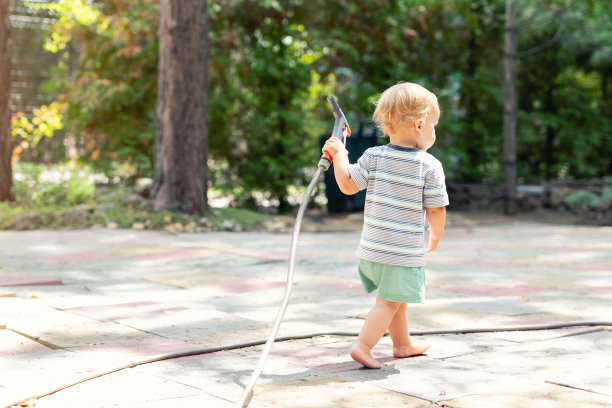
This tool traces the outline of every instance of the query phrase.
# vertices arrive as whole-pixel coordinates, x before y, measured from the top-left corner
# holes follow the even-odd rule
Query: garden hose
[[[328,170],[332,162],[333,158],[329,152],[324,151],[319,161],[317,170],[308,187],[300,205],[293,230],[287,276],[285,292],[283,300],[278,312],[269,337],[255,369],[239,401],[235,406],[241,408],[246,408],[253,396],[253,389],[262,371],[275,339],[288,304],[292,288],[294,269],[296,248],[302,220],[311,195],[323,172]],[[334,97],[330,95],[327,99],[335,119],[334,126],[330,137],[340,139],[346,146],[346,139],[351,135],[351,131],[345,116]]]

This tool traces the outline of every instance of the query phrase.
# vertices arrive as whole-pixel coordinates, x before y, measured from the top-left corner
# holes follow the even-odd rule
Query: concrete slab
[[[503,390],[498,390],[493,393],[489,392],[455,399],[445,402],[448,407],[457,408],[477,408],[506,407],[520,407],[527,406],[531,408],[558,408],[563,407],[570,408],[575,407],[606,408],[610,406],[610,397],[595,393],[547,384],[531,384],[519,388],[513,387]]]
[[[52,348],[65,348],[99,344],[105,344],[130,341],[142,341],[157,337],[155,335],[113,323],[107,322],[88,322],[86,323],[78,323],[59,325],[48,324],[44,326],[34,325],[27,326],[18,324],[11,325],[16,332],[34,339],[38,342]]]
[[[119,257],[115,254],[107,252],[95,251],[90,252],[85,252],[69,253],[49,255],[44,256],[44,258],[50,260],[61,263],[91,262],[93,262],[118,258]]]
[[[238,294],[264,290],[272,288],[278,288],[287,286],[284,282],[276,282],[253,278],[249,279],[237,279],[225,280],[214,283],[210,283],[201,285],[219,294]],[[195,286],[194,289],[197,289],[201,286]]]
[[[180,361],[166,361],[142,367],[145,372],[154,373],[163,378],[199,388],[212,395],[232,401],[236,401],[240,396],[256,365],[260,353],[249,353],[248,351],[225,356],[203,358],[196,356]],[[321,373],[310,369],[293,365],[271,357],[267,362],[258,384],[274,383],[278,381],[310,377]]]
[[[146,280],[166,285],[170,285],[182,288],[189,288],[197,286],[202,286],[227,280],[232,279],[230,276],[218,273],[201,270],[196,271],[182,272],[157,275],[145,278]]]
[[[163,263],[174,262],[187,259],[202,258],[221,253],[218,250],[202,248],[172,248],[157,252],[137,255],[133,258],[154,263]]]
[[[179,310],[185,310],[186,308],[178,306],[169,305],[156,302],[146,301],[140,301],[136,302],[111,304],[79,307],[64,309],[65,311],[88,317],[95,320],[106,322],[135,317],[141,317]]]
[[[552,290],[547,288],[510,283],[505,285],[485,284],[477,284],[461,286],[442,287],[441,289],[446,291],[470,294],[480,296],[493,296],[497,297],[506,296],[511,296],[515,297],[528,296],[537,293],[549,292]]]
[[[47,350],[49,350],[49,348],[26,337],[12,331],[13,330],[0,329],[0,356],[28,353],[35,353]]]
[[[13,274],[11,275],[4,275],[0,276],[0,286],[8,287],[15,286],[28,286],[51,285],[60,285],[63,283],[60,279],[42,276],[27,274]]]
[[[18,353],[0,356],[0,402],[47,390],[148,355],[266,338],[283,296],[290,234],[242,233],[169,234],[153,231],[81,230],[61,231],[0,232],[0,275],[27,274],[62,280],[63,285],[10,287],[14,297],[0,297],[0,325],[21,327],[23,334],[60,349],[25,350],[26,344],[17,344]],[[382,338],[373,353],[386,364],[382,370],[362,370],[346,353],[354,337],[324,336],[275,344],[250,406],[319,406],[324,407],[378,405],[429,407],[529,406],[546,407],[546,395],[561,408],[602,404],[598,395],[609,394],[611,327],[604,331],[587,333],[598,328],[576,328],[552,331],[477,335],[413,336],[415,342],[432,345],[426,356],[401,360],[391,359],[392,343],[389,337]],[[608,320],[612,257],[609,229],[503,221],[448,228],[440,248],[427,256],[427,303],[408,307],[410,330],[525,324],[586,319]],[[341,233],[303,233],[300,238],[293,294],[279,334],[290,335],[337,330],[358,332],[375,298],[359,293],[355,252],[360,232]],[[108,389],[116,380],[91,385],[84,394],[99,395],[105,406],[134,407],[228,406],[240,396],[264,346],[253,347],[150,364],[127,370],[126,387],[117,387],[127,397],[117,401]],[[86,405],[77,385],[66,401]],[[54,261],[47,256],[83,254]],[[137,379],[157,386],[151,393]]]
[[[612,395],[612,390],[609,380],[612,375],[612,356],[607,352],[612,346],[612,333],[608,331],[578,335],[542,341],[516,344],[479,353],[477,358],[470,356],[461,356],[446,360],[454,363],[488,371],[495,375],[518,375],[533,382],[543,383],[547,381],[571,386],[607,395]],[[584,350],[589,350],[588,354],[584,354]],[[524,369],[529,366],[529,370]]]
[[[47,407],[76,406],[80,407],[93,406],[99,407],[120,405],[129,406],[135,403],[145,403],[154,402],[170,398],[174,399],[182,397],[197,396],[203,394],[200,389],[153,375],[149,375],[131,370],[123,370],[111,375],[92,380],[70,389],[49,396],[37,403],[36,407]]]
[[[325,407],[344,408],[364,406],[379,407],[423,407],[427,401],[367,384],[354,381],[331,374],[325,374],[292,380],[282,381],[270,384],[264,384],[257,387],[255,395],[250,406],[255,407],[277,407],[283,401],[291,402],[291,406],[297,408]]]
[[[457,398],[468,395],[479,394],[496,390],[503,390],[509,387],[519,387],[529,384],[516,376],[500,374],[493,376],[490,372],[423,356],[399,360],[394,360],[384,365],[382,369],[376,370],[361,369],[337,374],[339,376],[401,393],[429,401],[443,401]]]
[[[479,299],[470,298],[469,300],[465,300],[449,302],[448,305],[456,308],[479,311],[487,313],[493,313],[512,316],[521,315],[540,313],[546,312],[545,305],[537,306],[525,300],[515,299],[500,299],[490,300],[485,298]]]
[[[139,331],[150,333],[168,338],[181,339],[200,334],[253,326],[257,326],[259,323],[255,321],[234,316],[230,314],[213,309],[204,309],[202,310],[182,310],[170,312],[162,314],[139,318],[122,319],[118,320],[121,325],[135,329]]]

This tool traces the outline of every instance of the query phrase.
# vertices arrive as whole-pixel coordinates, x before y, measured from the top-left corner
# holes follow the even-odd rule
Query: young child
[[[393,356],[399,358],[422,354],[430,347],[413,343],[409,333],[407,317],[407,303],[423,303],[425,290],[424,254],[435,250],[443,234],[448,201],[442,164],[426,151],[435,143],[435,128],[441,115],[436,96],[422,86],[411,83],[400,83],[387,89],[378,100],[373,118],[390,140],[390,144],[368,148],[355,164],[350,164],[344,145],[337,138],[330,138],[322,148],[333,156],[335,178],[342,192],[350,195],[367,188],[363,229],[357,255],[360,259],[358,271],[366,293],[378,290],[375,304],[368,314],[356,342],[349,352],[354,360],[369,368],[380,368],[381,364],[371,356],[370,352],[388,329],[393,345]],[[427,215],[430,233],[428,247],[424,249],[424,211]]]

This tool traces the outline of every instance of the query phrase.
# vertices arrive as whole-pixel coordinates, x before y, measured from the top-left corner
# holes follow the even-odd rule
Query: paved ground
[[[66,231],[0,232],[0,407],[100,372],[157,354],[262,338],[266,338],[284,292],[290,233],[217,233],[172,235],[162,232],[99,229]],[[427,355],[406,359],[392,359],[389,338],[383,339],[374,353],[386,363],[381,370],[366,370],[350,360],[347,353],[353,338],[330,336],[276,343],[256,389],[250,407],[568,407],[611,407],[612,395],[612,336],[611,327],[582,327],[547,331],[425,336],[417,340],[433,345]],[[590,320],[610,320],[612,293],[612,229],[508,221],[502,218],[485,222],[451,214],[449,227],[439,250],[427,257],[427,303],[409,307],[409,323],[414,330]],[[262,350],[260,346],[141,365],[91,381],[23,405],[41,407],[229,407],[239,398]],[[363,294],[356,274],[354,253],[360,233],[354,232],[304,232],[300,238],[293,296],[280,332],[281,336],[321,331],[357,331],[375,298]]]

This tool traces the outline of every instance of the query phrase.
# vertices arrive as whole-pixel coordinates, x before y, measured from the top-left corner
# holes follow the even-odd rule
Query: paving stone
[[[254,279],[237,279],[225,280],[214,283],[210,283],[203,285],[208,289],[223,294],[238,294],[264,290],[274,288],[284,287],[287,285],[282,282],[275,282],[258,279],[252,278]],[[193,288],[197,289],[198,285]]]
[[[131,370],[123,370],[116,373],[86,382],[75,387],[44,398],[37,402],[37,407],[48,407],[71,406],[80,407],[93,406],[100,407],[121,405],[128,406],[140,402],[144,403],[157,401],[169,398],[175,398],[201,395],[202,391],[197,388],[179,383],[153,375],[148,375],[141,373],[135,373]]]
[[[39,343],[34,341],[29,338],[16,333],[11,330],[7,330],[4,328],[0,328],[0,356],[28,353],[34,353],[50,349],[49,348]]]
[[[351,280],[347,279],[347,280],[343,282],[323,283],[313,285],[316,287],[327,289],[330,289],[337,292],[345,292],[355,294],[363,294],[364,290],[360,282],[355,280]]]
[[[158,314],[171,311],[184,310],[187,308],[148,301],[135,302],[89,306],[64,309],[65,311],[82,315],[100,321],[113,321],[137,316],[140,317]]]
[[[607,395],[612,395],[612,390],[609,380],[612,375],[612,357],[608,351],[612,345],[612,333],[607,331],[578,335],[542,341],[510,345],[506,347],[489,350],[478,354],[477,359],[472,356],[462,356],[448,359],[448,361],[465,366],[488,371],[496,375],[506,375],[510,374],[519,375],[524,379],[541,383],[547,381],[571,386]],[[587,355],[583,350],[590,350]]]
[[[230,314],[216,310],[210,309],[204,309],[202,310],[181,310],[162,314],[139,318],[121,319],[117,321],[123,325],[131,327],[146,332],[169,338],[179,339],[200,334],[233,329],[258,325],[258,322],[234,316]]]
[[[331,276],[339,277],[354,278],[357,273],[357,258],[351,261],[327,257],[306,258],[302,260],[296,261],[295,268],[296,273],[311,274],[323,274]]]
[[[56,310],[38,302],[37,299],[7,298],[0,298],[0,317],[10,328],[14,328],[26,332],[31,328],[42,329],[53,327],[57,325],[64,325],[79,324],[93,322],[91,319]]]
[[[415,357],[407,359],[394,360],[385,364],[381,370],[362,369],[340,373],[336,375],[356,381],[365,382],[371,385],[430,401],[442,401],[480,393],[506,389],[510,387],[519,387],[528,384],[517,376],[503,375],[499,374],[494,376],[489,372],[470,368],[465,366],[424,357]]]
[[[349,355],[349,352],[352,342],[341,342],[329,344],[311,346],[300,349],[280,350],[275,352],[274,356],[290,363],[310,368],[314,370],[330,373],[335,373],[349,371],[359,369],[362,365],[352,360]],[[393,359],[390,355],[379,348],[372,350],[372,355],[382,363]]]
[[[93,357],[107,359],[119,362],[120,361],[130,362],[145,357],[201,348],[191,343],[173,339],[169,339],[157,337],[153,337],[139,341],[118,342],[107,344],[88,345],[76,347],[71,347],[67,349],[76,353],[86,353],[89,358]]]
[[[74,353],[63,350],[50,350],[41,352],[10,355],[0,357],[0,382],[6,389],[6,393],[0,394],[2,403],[8,403],[42,393],[70,383],[88,376],[95,372],[112,366],[112,362],[99,360],[97,361],[84,359]],[[16,375],[24,372],[28,375]],[[26,366],[27,371],[23,371]]]
[[[292,407],[299,408],[324,407],[343,408],[366,406],[375,407],[422,407],[427,401],[395,392],[382,389],[369,384],[356,382],[331,374],[324,374],[300,379],[283,381],[258,386],[250,406],[255,408],[259,407],[266,408],[279,406],[279,401],[290,401]]]
[[[259,278],[280,281],[285,281],[288,270],[288,262],[269,262],[263,263],[259,262],[259,263],[245,265],[219,272],[228,276],[233,276],[251,278]]]
[[[63,283],[60,279],[28,274],[16,274],[14,275],[6,275],[0,276],[0,286],[6,286],[4,287],[15,286],[26,286],[49,285],[60,285]]]
[[[17,332],[52,348],[63,348],[131,341],[145,340],[156,337],[155,335],[113,323],[107,322],[88,322],[86,323],[59,324],[29,325],[15,324],[10,326]]]
[[[507,284],[509,285],[478,284],[473,285],[446,287],[441,288],[446,291],[456,292],[482,296],[527,296],[536,293],[548,292],[552,290],[550,289],[525,285]]]
[[[574,288],[573,291],[580,293],[592,294],[599,295],[612,295],[612,286],[599,286],[597,287],[590,287]]]
[[[105,252],[93,251],[95,252],[88,252],[70,253],[50,255],[47,255],[43,258],[57,262],[65,263],[88,262],[93,262],[105,260],[113,259],[117,258],[117,255],[111,253]]]
[[[579,335],[597,332],[604,330],[600,327],[571,327],[567,328],[548,330],[518,331],[513,331],[489,333],[485,333],[473,334],[476,336],[505,340],[515,342],[521,342],[540,341],[575,335]]]
[[[545,312],[548,309],[544,309],[545,305],[538,305],[520,300],[510,299],[503,299],[489,300],[485,298],[479,300],[473,299],[450,302],[449,305],[458,308],[463,309],[480,311],[488,313],[493,313],[505,315],[521,315]]]
[[[219,254],[218,250],[203,248],[174,248],[148,254],[135,255],[134,258],[154,263],[165,263],[178,261],[187,259],[200,258],[204,258],[213,255]]]
[[[148,282],[143,280],[117,279],[113,281],[106,280],[106,282],[87,285],[89,290],[94,293],[118,297],[130,297],[136,294],[144,294],[150,298],[157,292],[162,292],[173,291],[175,288],[152,282]]]
[[[256,340],[265,339],[269,337],[272,325],[264,325],[252,326],[235,329],[201,333],[182,337],[185,341],[201,347],[212,347],[227,344],[234,344],[248,342]]]
[[[235,270],[245,266],[264,263],[264,261],[252,257],[248,257],[234,254],[225,253],[221,253],[203,258],[188,259],[178,262],[182,267],[192,269],[205,270],[232,275]]]
[[[288,261],[289,255],[289,247],[287,247],[287,252],[280,252],[275,250],[263,249],[256,249],[234,248],[226,248],[225,251],[243,256],[264,260],[266,262]],[[296,255],[296,259],[300,259],[303,257]]]
[[[197,356],[181,361],[166,361],[146,366],[140,366],[139,371],[154,373],[161,377],[202,389],[207,393],[233,401],[238,399],[251,376],[259,358],[259,354],[242,353],[223,356],[203,358]],[[266,363],[258,384],[264,384],[307,377],[321,374],[321,372],[311,370],[307,368],[296,366],[274,358],[270,357]]]
[[[199,271],[182,272],[158,275],[152,276],[145,279],[149,281],[183,288],[187,288],[206,285],[212,283],[221,282],[232,278],[226,275],[208,271],[199,270]]]
[[[459,408],[523,407],[527,406],[531,408],[571,408],[578,407],[601,408],[608,408],[610,405],[610,397],[595,393],[547,384],[529,384],[520,388],[516,387],[510,387],[505,390],[498,390],[493,393],[488,392],[482,394],[472,395],[444,402],[448,407]]]
[[[123,408],[138,408],[142,407],[149,408],[191,408],[195,407],[218,408],[235,408],[235,402],[208,394],[202,394],[198,395],[172,398],[165,398],[161,400],[153,401],[147,400],[138,402],[134,401],[125,404],[123,403],[118,403],[112,406]],[[248,405],[253,407],[253,404]]]
[[[63,310],[84,307],[90,307],[106,305],[114,303],[118,303],[122,300],[111,296],[92,294],[90,290],[83,285],[64,285],[61,287],[57,287],[59,290],[38,289],[28,292],[37,298],[40,303],[53,308]]]

